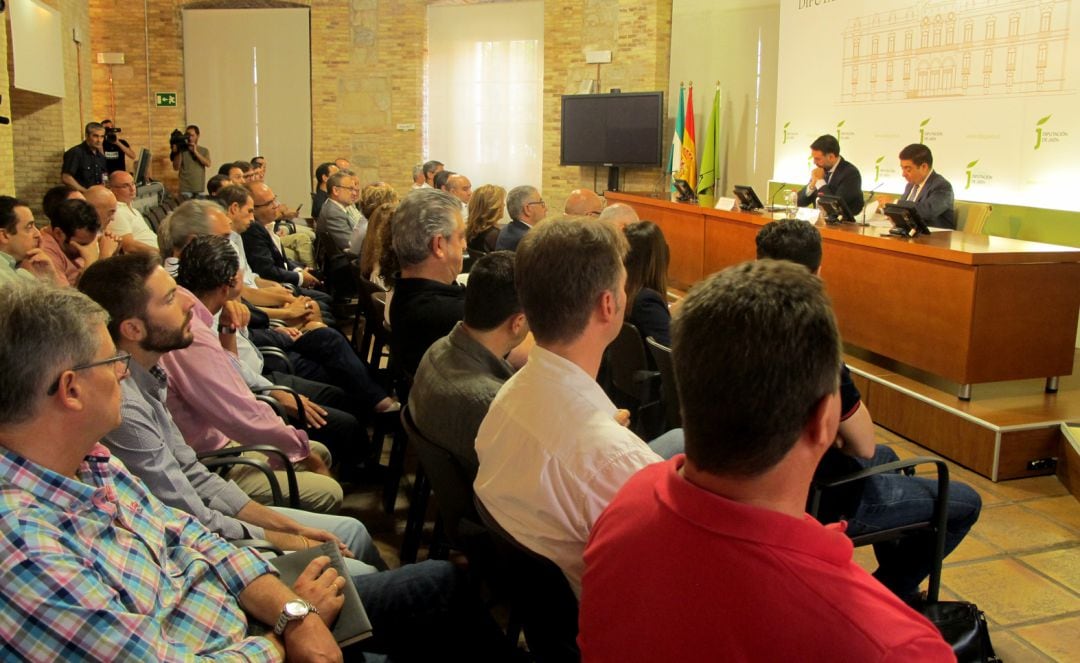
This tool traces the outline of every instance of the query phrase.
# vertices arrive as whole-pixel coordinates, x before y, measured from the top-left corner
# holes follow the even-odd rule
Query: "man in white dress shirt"
[[[131,204],[136,195],[136,185],[131,174],[122,170],[110,173],[107,188],[115,195],[117,203],[116,209],[110,229],[120,241],[124,253],[142,252],[157,253],[157,237],[141,213],[134,209]]]
[[[480,468],[474,486],[481,501],[498,523],[521,544],[555,562],[566,575],[574,592],[579,593],[584,565],[582,555],[593,523],[630,476],[662,457],[616,419],[618,410],[595,380],[605,348],[620,332],[626,305],[624,257],[627,250],[627,239],[608,221],[567,219],[542,221],[527,234],[517,248],[515,269],[518,294],[536,341],[525,367],[507,381],[492,403],[475,439]]]

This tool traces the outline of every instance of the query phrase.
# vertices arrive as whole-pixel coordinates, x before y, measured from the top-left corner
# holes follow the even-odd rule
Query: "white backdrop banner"
[[[843,156],[861,169],[864,188],[899,194],[903,187],[897,154],[906,144],[922,142],[934,152],[934,168],[952,182],[957,199],[1079,211],[1080,151],[1080,31],[1070,0],[782,0],[774,180],[806,182],[809,172],[809,145],[819,134],[837,135]]]

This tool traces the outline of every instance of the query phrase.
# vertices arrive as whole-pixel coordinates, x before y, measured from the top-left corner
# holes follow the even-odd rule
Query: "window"
[[[524,183],[541,185],[542,135],[543,39],[543,3],[531,1],[428,7],[428,59],[425,107],[425,151],[421,159],[437,159],[470,178],[474,186],[496,183],[508,189]]]

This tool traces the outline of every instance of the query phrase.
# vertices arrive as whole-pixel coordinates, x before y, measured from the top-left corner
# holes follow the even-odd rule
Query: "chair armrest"
[[[282,385],[272,385],[265,387],[251,388],[256,395],[265,395],[272,391],[282,391],[291,394],[295,402],[297,409],[299,421],[302,427],[306,429],[309,425],[307,420],[306,413],[300,394],[290,387]]]
[[[287,506],[300,509],[299,490],[295,467],[286,453],[274,446],[262,444],[242,445],[226,447],[219,449],[197,453],[197,458],[205,464],[212,459],[234,456],[238,456],[244,452],[257,452],[269,456],[277,457],[281,462],[285,472],[289,491],[289,498]],[[276,478],[271,470],[270,477],[274,480],[270,482],[272,493],[277,483]],[[280,497],[280,486],[277,490]]]
[[[256,400],[266,403],[274,410],[275,414],[281,418],[282,420],[287,422],[288,418],[283,406],[275,399],[271,396],[266,394],[255,394]]]
[[[262,473],[269,483],[273,504],[277,506],[285,506],[285,501],[281,491],[280,486],[274,473],[267,462],[261,459],[234,455],[235,456],[200,458],[203,465],[212,470],[220,467],[237,466],[247,466],[255,468]]]
[[[283,361],[287,367],[287,372],[291,375],[295,375],[295,368],[291,360],[288,356],[286,352],[279,348],[271,345],[265,345],[263,346],[257,346],[257,348],[264,358],[267,356],[273,356]]]

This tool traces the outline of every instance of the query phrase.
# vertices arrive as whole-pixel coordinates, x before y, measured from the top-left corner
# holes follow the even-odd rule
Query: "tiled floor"
[[[950,463],[950,476],[975,487],[984,501],[981,517],[963,543],[944,561],[942,599],[964,599],[976,603],[988,616],[994,649],[1006,662],[1041,661],[1080,661],[1080,503],[1052,476],[995,483]],[[934,454],[879,427],[879,442],[891,445],[900,457]],[[863,548],[856,551],[856,560],[870,571],[876,567],[871,549]]]
[[[1008,663],[1032,661],[1080,661],[1080,504],[1053,476],[1009,481],[996,484],[950,463],[950,476],[974,487],[983,499],[982,515],[967,538],[944,563],[942,599],[973,601],[987,613],[996,652]],[[403,481],[394,515],[383,514],[379,490],[355,491],[346,496],[345,512],[361,519],[368,526],[389,563],[395,567],[407,510],[407,487]],[[891,445],[901,458],[934,454],[879,427],[878,442]],[[871,548],[856,549],[856,560],[871,572],[876,566]]]

